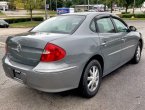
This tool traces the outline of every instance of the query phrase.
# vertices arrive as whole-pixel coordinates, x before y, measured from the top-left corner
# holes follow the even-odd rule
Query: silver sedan
[[[136,64],[140,62],[141,56],[141,52],[143,47],[143,43],[142,34],[138,32],[134,26],[129,26],[122,20],[118,17],[109,13],[91,12],[84,13],[77,13],[61,15],[56,17],[50,18],[26,33],[8,37],[6,44],[6,53],[3,59],[3,67],[6,74],[9,77],[36,89],[47,92],[59,92],[73,89],[77,88],[83,96],[88,98],[93,97],[97,93],[101,83],[102,77],[108,74],[121,66],[126,63],[130,61]]]

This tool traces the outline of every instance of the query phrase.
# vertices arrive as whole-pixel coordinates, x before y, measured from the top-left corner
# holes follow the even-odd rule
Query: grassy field
[[[3,14],[0,10],[0,16],[5,16],[5,14]]]
[[[34,27],[41,23],[40,21],[29,21],[27,22],[23,22],[10,24],[10,27],[13,28],[29,28]]]

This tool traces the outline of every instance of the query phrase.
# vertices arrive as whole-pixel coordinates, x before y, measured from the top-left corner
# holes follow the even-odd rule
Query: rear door
[[[117,67],[121,61],[120,58],[121,60],[121,55],[120,51],[122,48],[123,43],[124,43],[121,38],[123,37],[119,35],[121,34],[116,33],[116,30],[112,21],[110,17],[111,16],[99,16],[97,19],[97,28],[98,30],[101,43],[101,47],[102,53],[104,57],[105,62],[104,67],[104,73],[108,73],[115,69],[115,67]]]

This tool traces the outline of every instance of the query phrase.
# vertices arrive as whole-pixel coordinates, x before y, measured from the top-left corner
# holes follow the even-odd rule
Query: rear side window
[[[98,31],[101,33],[115,33],[115,29],[113,24],[110,18],[102,18],[98,20],[97,21]]]
[[[93,32],[96,32],[96,28],[95,24],[96,26],[94,19],[91,23],[90,28]]]

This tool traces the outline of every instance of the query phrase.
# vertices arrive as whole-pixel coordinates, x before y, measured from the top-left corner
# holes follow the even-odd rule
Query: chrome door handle
[[[123,38],[120,40],[125,41],[125,39]]]
[[[106,42],[104,42],[100,45],[104,46],[108,46],[106,44]]]

